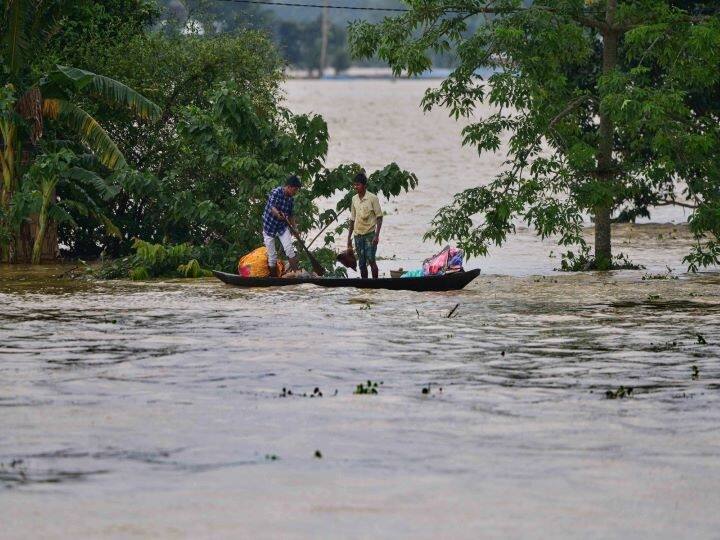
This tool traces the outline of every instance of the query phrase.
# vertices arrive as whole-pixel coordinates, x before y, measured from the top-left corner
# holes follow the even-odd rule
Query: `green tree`
[[[343,198],[334,209],[322,211],[317,201],[349,190],[353,175],[360,170],[360,165],[350,164],[328,170],[324,164],[328,146],[327,126],[320,116],[296,115],[276,103],[259,106],[237,81],[220,82],[209,97],[210,107],[187,105],[179,114],[172,144],[164,148],[174,159],[160,178],[148,171],[127,170],[115,178],[132,205],[133,224],[122,221],[123,236],[136,248],[138,238],[155,246],[187,246],[178,252],[188,259],[196,259],[202,266],[234,271],[238,256],[262,244],[261,232],[262,214],[268,193],[290,174],[297,174],[302,178],[303,188],[295,201],[300,233],[331,226],[349,204],[349,198]],[[392,164],[371,176],[379,193],[389,197],[416,187],[416,177]],[[150,277],[160,275],[169,268],[130,258],[102,275],[106,277]],[[117,255],[126,255],[131,249],[127,245]],[[110,215],[119,216],[114,207],[109,210]],[[90,234],[99,237],[94,229]]]
[[[691,268],[718,262],[720,225],[720,133],[714,107],[701,108],[702,96],[716,92],[720,78],[720,20],[716,13],[696,13],[662,0],[539,0],[531,3],[519,1],[411,0],[409,12],[376,25],[356,22],[350,32],[351,50],[360,57],[380,56],[397,72],[420,73],[430,68],[429,53],[457,52],[458,66],[440,86],[425,93],[424,107],[446,106],[454,117],[472,119],[463,131],[464,143],[475,146],[479,153],[500,149],[502,134],[509,134],[506,169],[488,184],[466,190],[438,212],[428,236],[440,241],[455,239],[470,254],[485,254],[490,244],[502,244],[519,219],[531,224],[541,236],[558,235],[561,245],[584,245],[581,224],[589,213],[595,222],[594,267],[603,269],[612,266],[611,217],[620,208],[636,209],[649,204],[683,204],[695,208],[689,222],[698,242],[686,260]],[[486,17],[485,23],[468,35],[467,21],[478,14]],[[490,104],[496,112],[473,122],[479,104]],[[484,80],[478,73],[490,69],[492,74]]]
[[[86,104],[104,119],[103,125],[120,146],[132,169],[116,177],[122,188],[118,197],[106,202],[107,212],[123,233],[121,238],[106,234],[96,223],[79,215],[74,216],[79,228],[61,227],[61,236],[70,256],[92,258],[103,252],[109,257],[119,257],[129,252],[136,237],[155,242],[163,242],[163,226],[175,207],[179,208],[177,184],[182,181],[186,205],[201,203],[211,186],[204,183],[218,180],[215,159],[222,150],[218,147],[212,148],[198,140],[189,142],[189,132],[183,131],[189,118],[212,113],[219,88],[230,81],[261,116],[270,115],[280,95],[281,59],[267,38],[253,30],[236,35],[184,35],[147,32],[102,48],[92,46],[78,50],[67,60],[95,71],[106,73],[140,90],[160,106],[163,112],[160,121],[149,126],[136,124],[126,110],[104,102]],[[103,35],[89,35],[84,38],[89,44],[102,43]],[[213,192],[219,196],[224,183],[219,182]]]
[[[102,211],[122,233],[120,237],[112,234],[96,220],[70,208],[73,221],[61,224],[59,232],[68,256],[89,259],[102,255],[121,259],[131,254],[139,238],[154,245],[190,246],[177,252],[199,261],[203,266],[233,270],[239,255],[261,244],[260,231],[261,215],[269,190],[279,184],[287,174],[301,174],[305,186],[298,201],[301,231],[332,225],[333,218],[343,210],[320,211],[317,201],[340,190],[347,190],[353,173],[360,167],[351,165],[329,171],[324,164],[328,141],[327,127],[320,116],[293,115],[283,107],[281,87],[283,60],[265,34],[252,30],[206,35],[150,31],[134,34],[109,44],[103,33],[86,33],[78,26],[76,36],[64,36],[61,61],[106,74],[142,92],[162,108],[161,121],[148,125],[135,123],[126,109],[104,101],[85,101],[82,105],[103,119],[103,125],[126,157],[129,167],[111,175],[109,181],[120,188],[118,195],[108,200],[94,198]],[[415,186],[416,178],[393,165],[375,174],[383,191],[390,197]],[[131,259],[104,275],[127,278]],[[144,262],[137,262],[151,277],[167,270],[165,266],[153,269]],[[67,184],[57,189],[62,198]]]
[[[113,79],[83,70],[57,65],[38,78],[38,67],[47,62],[45,53],[56,25],[68,22],[68,17],[76,10],[90,6],[90,2],[66,2],[40,3],[27,0],[8,1],[3,15],[2,54],[3,70],[6,75],[0,99],[0,133],[2,140],[0,160],[3,182],[0,192],[0,228],[4,229],[0,235],[2,260],[16,260],[23,217],[17,213],[17,208],[26,206],[12,203],[15,194],[23,191],[21,183],[24,171],[37,155],[37,145],[46,133],[46,122],[59,124],[67,134],[72,134],[79,143],[91,150],[108,170],[125,166],[125,158],[112,139],[93,116],[75,102],[75,98],[82,94],[129,108],[138,118],[151,119],[159,116],[159,109],[154,103],[132,89]],[[43,243],[50,207],[58,181],[43,173],[39,188],[43,198],[32,250],[32,263],[38,263],[40,258],[39,247]],[[56,160],[54,167],[43,167],[44,172],[57,171],[62,160]]]
[[[34,145],[42,137],[46,120],[58,122],[94,154],[103,165],[109,169],[123,168],[126,164],[125,158],[114,142],[94,117],[73,102],[73,95],[84,91],[125,106],[133,110],[138,117],[147,119],[159,117],[159,110],[156,105],[128,87],[112,79],[79,69],[57,66],[55,70],[27,90],[16,102],[14,98],[14,88],[9,84],[5,86],[0,105],[0,132],[2,136],[3,148],[0,163],[3,175],[2,214],[8,216],[12,197],[20,189],[21,171],[18,155],[27,142]],[[40,259],[39,247],[43,244],[49,214],[47,210],[54,195],[57,181],[46,177],[42,184],[43,201],[32,253],[32,263],[37,264]],[[17,247],[19,230],[15,230],[2,236],[12,238],[14,231],[15,240],[3,245],[4,258],[13,259],[10,248]]]
[[[108,185],[104,179],[87,168],[87,159],[92,160],[91,156],[78,156],[69,149],[60,147],[54,151],[48,149],[36,158],[24,176],[21,191],[17,194],[24,203],[29,203],[29,211],[38,214],[38,226],[33,243],[31,261],[34,265],[40,262],[43,246],[48,225],[52,220],[56,223],[65,223],[71,226],[77,226],[70,213],[71,210],[100,222],[110,234],[119,235],[119,231],[100,208],[94,196],[95,194],[106,200],[115,196],[118,190],[118,186]],[[72,193],[72,198],[57,197],[57,187],[64,187],[66,193]]]

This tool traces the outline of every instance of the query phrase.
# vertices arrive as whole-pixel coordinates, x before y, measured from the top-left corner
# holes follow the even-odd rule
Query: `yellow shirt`
[[[382,217],[382,213],[379,202],[378,197],[373,193],[366,191],[362,199],[357,194],[352,198],[351,207],[351,218],[354,223],[353,234],[362,235],[375,231],[377,219]]]

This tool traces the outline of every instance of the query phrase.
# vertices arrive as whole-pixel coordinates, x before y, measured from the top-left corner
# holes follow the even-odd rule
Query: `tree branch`
[[[470,7],[451,6],[447,11],[449,13],[462,13],[466,12],[472,15],[497,15],[512,14],[533,11],[541,11],[558,14],[558,9],[553,7],[534,4],[527,7],[507,8],[503,8],[491,7],[492,1],[484,6]],[[581,12],[575,15],[571,15],[576,21],[600,31],[606,31],[609,29],[608,25],[604,22],[589,16]]]
[[[335,218],[333,219],[324,226],[317,234],[307,245],[308,248],[312,246],[315,241],[319,238],[321,234],[327,230],[330,225],[336,222],[341,214],[347,210],[347,207],[336,214]]]
[[[591,95],[587,94],[578,97],[570,102],[561,112],[552,119],[548,125],[548,130],[553,128],[556,123],[579,106],[581,104],[585,101],[593,101],[596,99]]]
[[[651,206],[678,206],[691,209],[697,209],[699,206],[687,203],[680,202],[673,200],[663,200],[665,201],[660,201],[652,204]]]

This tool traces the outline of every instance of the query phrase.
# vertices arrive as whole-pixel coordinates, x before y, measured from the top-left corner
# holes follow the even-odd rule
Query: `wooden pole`
[[[319,77],[323,78],[327,63],[327,51],[329,27],[328,10],[328,0],[324,0],[321,23],[321,41],[320,58]]]

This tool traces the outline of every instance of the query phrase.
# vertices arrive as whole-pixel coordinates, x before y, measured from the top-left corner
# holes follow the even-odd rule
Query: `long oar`
[[[312,267],[316,274],[323,276],[326,272],[323,267],[311,253],[301,238],[299,234],[296,230],[290,223],[287,219],[285,221],[289,228],[291,232],[294,236],[307,255],[311,263]]]

